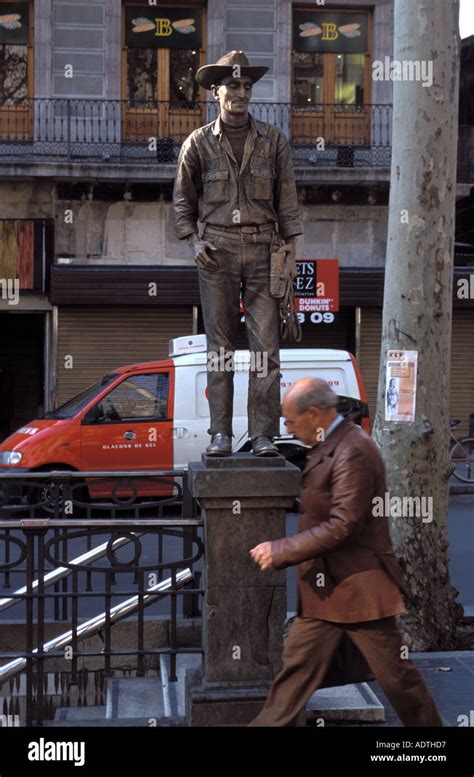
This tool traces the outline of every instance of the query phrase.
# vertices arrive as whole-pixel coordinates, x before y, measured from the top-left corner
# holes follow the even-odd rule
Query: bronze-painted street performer
[[[233,51],[226,54],[215,64],[201,67],[196,74],[197,81],[211,92],[220,105],[220,114],[216,120],[194,131],[184,142],[178,161],[174,192],[174,202],[177,236],[190,242],[198,269],[201,299],[208,352],[207,367],[211,442],[207,449],[208,455],[225,456],[231,454],[234,371],[228,367],[227,355],[233,355],[240,314],[239,303],[241,287],[250,355],[248,410],[248,428],[254,454],[265,457],[279,454],[272,439],[279,434],[280,404],[279,315],[278,300],[270,295],[270,254],[285,244],[291,277],[296,277],[296,237],[302,233],[290,146],[283,132],[269,124],[255,120],[247,111],[253,85],[269,69],[262,66],[251,67],[245,53]],[[198,221],[203,224],[202,237],[198,232]],[[265,365],[265,369],[255,370],[256,363]]]

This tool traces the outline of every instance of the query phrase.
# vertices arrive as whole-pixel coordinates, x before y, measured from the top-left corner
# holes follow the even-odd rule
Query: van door
[[[172,469],[173,465],[173,444],[171,410],[170,406],[171,376],[170,370],[128,375],[106,394],[84,416],[81,426],[81,458],[83,471],[130,471]],[[161,493],[162,489],[152,483],[137,481],[139,495]],[[93,489],[95,497],[110,495],[110,490],[104,485]]]

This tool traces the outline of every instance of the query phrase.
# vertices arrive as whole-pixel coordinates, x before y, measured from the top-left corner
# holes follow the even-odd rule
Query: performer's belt
[[[210,230],[230,232],[230,233],[251,234],[266,233],[276,231],[276,226],[274,222],[271,222],[266,224],[253,226],[228,226],[214,225],[206,223],[205,228]]]

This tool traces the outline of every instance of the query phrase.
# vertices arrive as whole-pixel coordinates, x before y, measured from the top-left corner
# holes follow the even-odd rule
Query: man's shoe
[[[212,436],[210,445],[206,449],[206,454],[210,456],[228,456],[231,454],[232,446],[231,436],[222,433],[218,433]]]
[[[252,447],[254,455],[258,456],[267,457],[280,456],[278,449],[269,438],[263,437],[258,437],[252,441]]]

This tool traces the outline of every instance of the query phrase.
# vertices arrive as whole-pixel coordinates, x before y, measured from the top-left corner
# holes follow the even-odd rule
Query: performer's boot
[[[271,456],[271,457],[280,455],[278,449],[270,439],[262,436],[252,439],[252,448],[254,455],[264,457]]]
[[[218,433],[212,436],[210,445],[206,449],[206,454],[210,456],[227,456],[231,454],[232,444],[231,438],[228,434]]]

